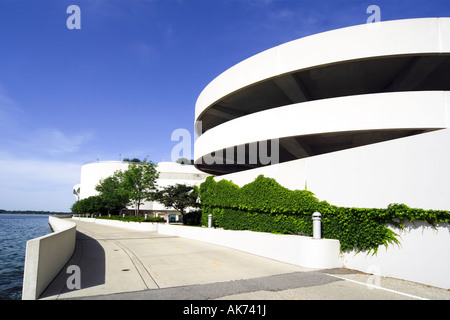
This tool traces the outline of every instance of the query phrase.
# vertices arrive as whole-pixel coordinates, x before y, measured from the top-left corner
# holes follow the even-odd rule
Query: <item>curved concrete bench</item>
[[[26,250],[24,272],[22,295],[22,300],[34,300],[38,298],[71,257],[75,249],[76,237],[76,223],[66,220],[50,216],[49,223],[54,232],[44,236],[27,241]]]

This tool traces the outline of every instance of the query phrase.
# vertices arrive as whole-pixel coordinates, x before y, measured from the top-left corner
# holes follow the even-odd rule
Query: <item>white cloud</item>
[[[142,63],[145,63],[151,61],[151,60],[154,56],[155,52],[154,48],[148,44],[144,42],[140,41],[141,42],[137,42],[131,43],[128,47],[129,51]]]
[[[80,180],[81,164],[39,159],[23,159],[4,153],[0,153],[0,208],[11,210],[39,210],[62,211],[69,211],[71,204],[76,200],[72,194],[72,187]]]
[[[41,159],[23,159],[1,154],[0,165],[0,174],[3,185],[7,185],[14,188],[21,187],[32,189],[42,188],[46,186],[56,186],[65,184],[69,181],[73,184],[79,180],[80,172],[81,167],[79,163],[69,163],[61,161],[56,161]],[[34,183],[38,183],[38,185],[34,185]]]
[[[1,84],[0,87],[0,128],[2,132],[17,125],[18,124],[18,120],[24,116],[24,112],[18,107],[18,103],[12,98],[9,95],[5,89]]]
[[[89,132],[82,132],[68,133],[58,128],[37,128],[31,126],[30,116],[24,110],[16,100],[10,97],[4,88],[0,84],[0,208],[11,210],[31,210],[68,211],[75,200],[72,191],[73,186],[79,182],[82,163],[78,160],[83,147],[93,138],[93,134]]]
[[[79,151],[81,146],[92,138],[94,136],[90,133],[81,133],[72,135],[68,135],[64,133],[59,129],[55,129],[41,128],[35,132],[23,143],[28,146],[30,150],[37,150],[53,155],[68,153],[73,153]]]
[[[73,186],[79,182],[82,163],[76,160],[77,154],[81,147],[92,136],[80,134],[69,136],[57,129],[39,129],[21,140],[17,138],[16,143],[3,144],[0,148],[0,208],[11,210],[30,210],[61,211],[68,212],[75,199],[72,193]]]
[[[0,129],[0,152],[5,152],[13,154],[18,158],[19,154],[22,158],[31,157],[62,159],[65,157],[72,157],[82,150],[83,146],[93,139],[94,135],[90,132],[80,133],[68,134],[56,128],[48,128],[28,129],[23,126],[17,126],[6,131]]]
[[[68,134],[57,128],[32,128],[33,122],[29,114],[22,109],[17,101],[10,97],[4,87],[0,86],[0,151],[23,154],[32,154],[55,155],[69,154],[79,151],[81,146],[91,140],[93,136],[92,132],[87,132]]]

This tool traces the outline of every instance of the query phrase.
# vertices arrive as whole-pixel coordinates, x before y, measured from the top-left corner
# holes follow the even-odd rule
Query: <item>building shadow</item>
[[[98,241],[78,231],[76,233],[76,243],[74,252],[72,256],[63,268],[39,297],[39,299],[49,299],[56,298],[60,295],[71,291],[78,290],[77,285],[79,285],[79,289],[84,289],[104,284],[105,282],[105,251]],[[77,278],[76,272],[78,271],[79,277]]]

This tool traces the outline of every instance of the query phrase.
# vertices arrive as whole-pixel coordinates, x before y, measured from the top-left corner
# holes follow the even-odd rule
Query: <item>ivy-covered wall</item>
[[[208,214],[212,214],[214,225],[226,229],[255,231],[288,234],[312,235],[312,214],[317,211],[322,214],[322,238],[339,239],[341,246],[341,250],[376,250],[381,245],[387,245],[391,243],[398,243],[397,236],[387,225],[400,226],[407,220],[421,220],[433,225],[450,222],[450,211],[413,209],[403,204],[390,204],[387,209],[338,207],[317,199],[311,191],[305,190],[290,190],[280,185],[273,179],[260,175],[252,182],[240,187],[229,181],[225,180],[215,181],[213,177],[208,177],[205,182],[201,184],[199,190],[202,212],[202,225],[207,225]]]

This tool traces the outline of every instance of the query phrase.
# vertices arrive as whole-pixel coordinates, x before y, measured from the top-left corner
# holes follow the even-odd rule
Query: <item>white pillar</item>
[[[313,215],[313,238],[316,239],[321,239],[321,214],[318,212],[314,212]]]

